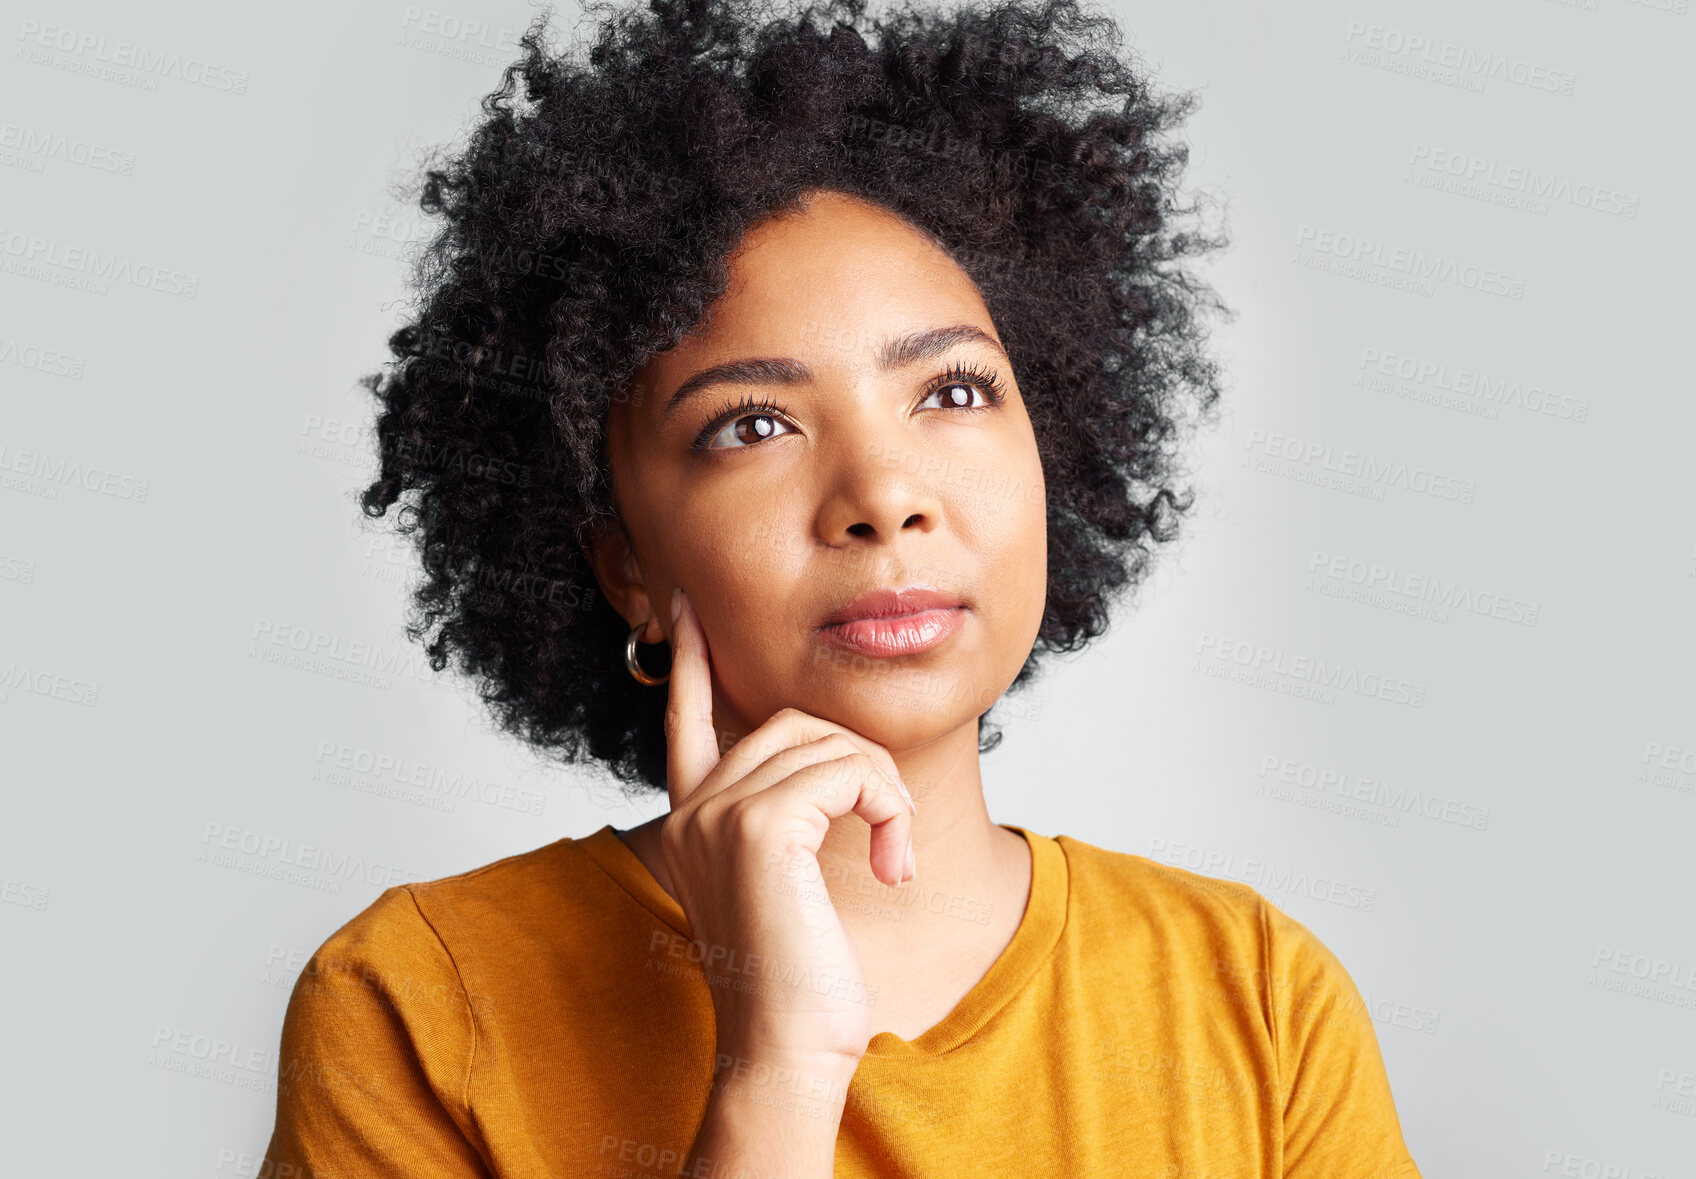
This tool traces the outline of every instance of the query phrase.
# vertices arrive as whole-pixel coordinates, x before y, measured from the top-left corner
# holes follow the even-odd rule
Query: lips
[[[880,589],[867,592],[830,614],[817,626],[818,633],[825,642],[859,655],[882,658],[916,654],[938,646],[962,627],[968,608],[959,597],[927,587],[910,587],[900,590]]]
[[[946,610],[964,607],[964,602],[957,596],[926,587],[915,586],[901,589],[875,589],[862,594],[850,602],[827,615],[817,624],[820,629],[864,619],[884,619],[916,614],[933,610]]]

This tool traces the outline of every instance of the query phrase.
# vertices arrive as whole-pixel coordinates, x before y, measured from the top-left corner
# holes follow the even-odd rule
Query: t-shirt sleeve
[[[1278,1099],[1282,1104],[1284,1178],[1289,1179],[1421,1179],[1404,1141],[1371,1016],[1355,984],[1339,960],[1312,931],[1262,898],[1266,999],[1270,1010],[1279,1076]]]
[[[309,961],[292,991],[281,1034],[276,1122],[260,1174],[315,1179],[439,1176],[448,1179],[488,1179],[489,1172],[468,1134],[473,1130],[465,1095],[477,1035],[470,1003],[453,960],[406,887],[392,887],[328,940]]]

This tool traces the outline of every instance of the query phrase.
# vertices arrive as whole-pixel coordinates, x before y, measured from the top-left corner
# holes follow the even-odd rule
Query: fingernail
[[[899,777],[889,779],[902,797],[907,802],[912,813],[916,813],[916,805],[908,789]]]
[[[675,586],[673,592],[671,602],[671,620],[674,626],[678,621],[680,617],[682,602],[682,591],[680,586]]]
[[[911,833],[909,833],[905,861],[905,875],[902,882],[912,879],[916,874],[916,856],[912,841]]]

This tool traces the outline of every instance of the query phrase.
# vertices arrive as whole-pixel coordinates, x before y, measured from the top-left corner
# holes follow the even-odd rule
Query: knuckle
[[[853,755],[857,751],[855,745],[838,734],[832,734],[806,745],[795,747],[794,754],[796,761],[801,764],[814,764],[835,763]]]
[[[683,717],[679,709],[674,706],[669,706],[664,710],[663,721],[663,729],[664,735],[668,742],[675,741],[683,727]]]
[[[662,858],[669,864],[678,863],[687,838],[679,826],[669,822],[662,827],[660,835],[660,843]]]
[[[695,834],[698,824],[697,814],[698,808],[685,805],[670,813],[660,829],[660,840],[663,847],[678,848]]]
[[[853,767],[840,758],[815,761],[803,767],[792,776],[794,783],[808,796],[815,799],[833,797],[844,782],[853,780],[856,776]]]
[[[860,792],[865,781],[875,770],[874,762],[862,751],[856,750],[821,764],[821,776],[834,787],[848,786],[855,794]]]
[[[727,835],[744,847],[761,845],[764,841],[764,835],[770,824],[769,807],[761,801],[766,792],[762,792],[734,800],[725,805],[724,825]]]

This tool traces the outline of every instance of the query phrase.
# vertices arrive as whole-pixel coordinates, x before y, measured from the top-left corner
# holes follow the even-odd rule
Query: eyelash
[[[995,373],[971,365],[955,364],[928,383],[922,401],[955,385],[975,386],[984,396],[986,404],[974,406],[950,406],[945,408],[971,413],[982,412],[1003,403],[1006,395]],[[749,416],[788,417],[788,411],[785,406],[763,398],[757,399],[745,394],[739,402],[722,407],[701,430],[692,444],[692,449],[703,451],[710,449],[707,445],[725,426]],[[746,449],[759,443],[753,443],[727,449]]]

